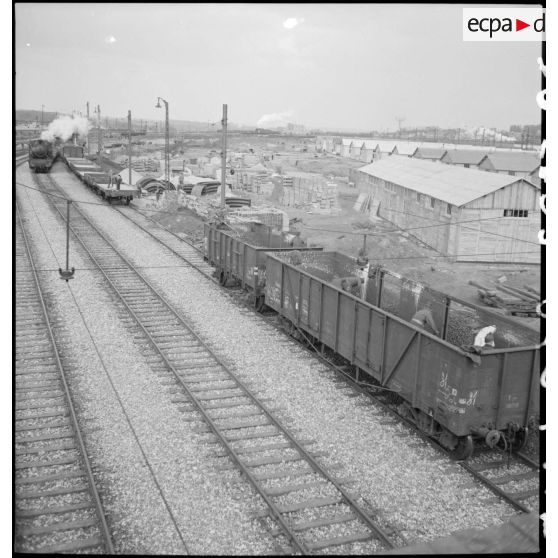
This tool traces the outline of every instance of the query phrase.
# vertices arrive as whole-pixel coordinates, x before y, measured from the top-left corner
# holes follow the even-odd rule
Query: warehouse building
[[[343,157],[350,157],[350,153],[351,145],[353,140],[350,138],[343,138],[341,142],[341,148],[340,155]]]
[[[417,148],[423,144],[416,142],[412,142],[400,141],[402,142],[397,142],[392,154],[396,154],[409,157],[413,155]]]
[[[523,178],[448,165],[412,158],[393,155],[358,169],[354,175],[357,189],[371,196],[371,206],[377,208],[377,214],[408,232],[440,253],[454,258],[459,261],[540,263],[540,246],[538,242],[538,233],[541,227],[541,217],[539,203],[540,192],[539,188]]]
[[[377,145],[374,151],[373,160],[374,161],[390,156],[394,151],[396,146],[396,142],[388,141],[378,141]]]
[[[446,152],[441,159],[442,164],[443,163],[461,166],[467,168],[472,168],[477,167],[483,158],[488,154],[487,150],[457,149],[453,149]]]
[[[361,148],[360,155],[359,159],[366,163],[371,163],[374,159],[374,153],[378,145],[378,140],[364,140],[363,144]]]
[[[411,157],[427,160],[434,161],[440,161],[447,152],[447,150],[442,147],[436,147],[422,146],[417,148]]]
[[[350,158],[360,160],[361,150],[365,140],[359,139],[353,139],[351,143],[350,152]]]
[[[540,166],[540,159],[538,153],[534,152],[516,151],[514,152],[496,152],[487,154],[478,164],[478,168],[481,170],[506,174],[513,176],[526,177]]]

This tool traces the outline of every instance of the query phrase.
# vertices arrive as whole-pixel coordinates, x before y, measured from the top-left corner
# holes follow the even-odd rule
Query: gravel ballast
[[[91,459],[117,553],[176,554],[244,554],[249,552],[264,553],[273,549],[270,540],[252,514],[261,504],[251,492],[237,483],[225,483],[226,474],[215,474],[208,457],[215,444],[205,445],[199,435],[191,431],[159,378],[152,372],[140,351],[141,344],[119,319],[117,309],[98,272],[85,270],[92,265],[80,257],[73,242],[70,251],[70,265],[76,267],[76,275],[68,285],[59,278],[58,267],[64,267],[65,247],[65,229],[38,192],[18,188],[18,195],[37,259],[40,275],[52,303],[51,310],[64,324],[64,330],[54,329],[57,334],[64,333],[64,360],[74,363],[69,375],[80,422],[84,429],[87,449]],[[18,168],[18,180],[33,185],[27,171]],[[75,296],[85,320],[78,311],[71,293]],[[64,179],[74,180],[58,166]]]
[[[515,513],[510,506],[493,498],[493,494],[483,486],[470,486],[471,478],[458,464],[451,462],[395,421],[388,425],[384,413],[362,404],[366,397],[351,397],[336,385],[334,373],[310,356],[293,341],[286,342],[284,336],[253,313],[240,310],[222,290],[195,271],[180,266],[180,262],[159,244],[109,208],[89,205],[83,207],[111,237],[113,241],[137,266],[146,266],[142,271],[153,284],[158,286],[172,304],[194,324],[196,331],[228,361],[233,363],[235,372],[263,397],[268,397],[297,430],[300,437],[317,440],[313,450],[327,451],[331,461],[342,465],[342,475],[356,480],[350,491],[365,498],[378,510],[384,520],[403,534],[409,543],[445,536],[456,530],[498,524]],[[59,181],[72,196],[84,200],[89,193],[71,177]]]

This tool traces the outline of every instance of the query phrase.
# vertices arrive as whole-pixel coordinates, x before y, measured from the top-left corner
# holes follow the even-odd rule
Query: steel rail
[[[185,320],[156,289],[106,237],[84,214],[76,205],[75,209],[92,229],[108,244],[127,266],[131,270],[141,279],[152,292],[184,326],[225,371],[229,374],[256,406],[260,408],[273,425],[285,436],[316,472],[320,473],[327,481],[334,485],[345,501],[380,539],[386,545],[393,549],[395,545],[381,527],[377,525],[355,501],[295,439],[280,423],[267,408],[234,374],[215,352],[206,344]],[[274,517],[300,551],[308,554],[310,551],[283,519],[281,513],[259,485],[257,481],[242,462],[239,456],[220,432],[218,428],[198,401],[195,395],[184,382],[175,368],[169,361],[159,347],[156,342],[142,324],[140,319],[125,301],[124,297],[113,282],[107,275],[100,264],[70,224],[71,231],[97,266],[148,338],[179,382],[186,391],[213,431],[221,441],[230,455],[272,511]],[[61,203],[53,200],[51,202],[60,214],[61,218],[65,220],[64,213],[59,207]],[[48,179],[53,186],[55,181],[48,175]],[[61,190],[56,184],[56,189]]]
[[[74,433],[79,445],[80,451],[86,471],[87,478],[97,515],[99,521],[101,525],[101,532],[105,545],[108,554],[114,554],[114,549],[103,509],[94,479],[92,470],[79,425],[69,386],[60,357],[41,288],[40,283],[27,236],[25,232],[18,202],[16,197],[16,218],[20,226],[27,254],[32,271],[44,320],[60,377],[64,387],[67,405],[70,412]]]

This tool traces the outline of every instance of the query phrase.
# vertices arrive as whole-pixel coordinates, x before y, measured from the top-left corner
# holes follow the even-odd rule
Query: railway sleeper
[[[55,554],[65,552],[71,553],[76,551],[105,546],[102,538],[96,536],[85,539],[75,540],[64,543],[57,544],[41,547],[39,550],[41,554]]]
[[[290,513],[299,511],[305,509],[312,509],[316,508],[342,504],[344,503],[344,499],[340,498],[316,497],[304,501],[286,505],[277,506],[278,510],[282,513]]]
[[[25,462],[15,462],[15,469],[35,468],[71,464],[77,462],[80,458],[76,455],[50,460],[36,460]]]
[[[17,510],[18,517],[25,518],[31,518],[46,515],[62,514],[92,508],[91,503],[85,501],[71,504],[50,507],[46,508],[25,510],[26,509]]]
[[[34,526],[21,528],[16,532],[20,536],[28,536],[48,534],[59,531],[81,529],[96,526],[98,521],[95,517],[94,519],[88,519],[56,523],[45,526],[39,527]]]
[[[15,478],[15,484],[18,485],[28,484],[32,484],[62,480],[73,478],[83,477],[85,475],[80,471],[72,471],[68,472],[46,475],[37,475],[28,477],[20,478]]]
[[[70,438],[73,439],[75,434],[74,434],[73,430],[69,432],[63,432],[47,434],[36,436],[28,436],[21,438],[16,437],[15,442],[16,444],[27,443],[32,443],[40,441],[44,441],[62,439]]]
[[[61,444],[44,445],[37,448],[24,448],[15,450],[15,455],[21,455],[41,453],[45,453],[63,450],[72,450],[77,449],[72,439],[71,443]]]
[[[281,487],[276,487],[264,489],[267,495],[272,496],[279,496],[306,489],[310,488],[326,486],[323,480],[317,480],[304,483],[297,484],[293,484]]]
[[[70,427],[71,423],[68,421],[49,422],[38,425],[22,426],[16,426],[15,430],[16,434],[19,432],[24,432],[43,429],[50,428],[55,428]]]
[[[63,487],[58,489],[47,491],[36,490],[36,491],[21,492],[18,496],[19,499],[29,499],[61,496],[74,493],[86,492],[90,491],[88,485],[84,485],[80,487]]]
[[[366,533],[359,533],[326,539],[320,541],[314,542],[305,542],[306,546],[311,550],[319,550],[330,547],[343,545],[366,540],[371,539],[373,536],[371,532]]]
[[[295,456],[265,457],[244,462],[244,466],[253,468],[267,465],[280,464],[290,462],[304,461],[304,459],[300,454]]]
[[[513,475],[508,475],[494,479],[491,479],[492,482],[497,485],[505,484],[509,482],[520,480],[533,479],[539,479],[539,471],[529,471],[529,472]]]

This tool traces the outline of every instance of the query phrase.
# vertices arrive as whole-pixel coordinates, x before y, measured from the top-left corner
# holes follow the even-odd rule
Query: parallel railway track
[[[539,497],[539,464],[519,452],[507,453],[492,451],[473,456],[470,460],[458,463],[478,481],[492,490],[495,495],[505,500],[520,512],[532,512]],[[134,208],[116,208],[119,213],[127,218],[195,269],[214,282],[219,283],[213,276],[214,268],[204,261],[202,251],[187,240],[180,237]],[[336,365],[319,352],[310,349],[312,353],[320,357],[329,365],[333,367],[352,383],[354,388],[373,397],[385,410],[397,417],[397,420],[404,420],[413,431],[442,452],[448,452],[436,444],[410,421],[403,418],[386,402],[386,398],[374,392],[374,386],[364,386],[347,373],[343,368]],[[304,332],[299,333],[304,339]]]
[[[365,501],[350,494],[346,486],[350,481],[334,476],[327,467],[321,464],[321,455],[308,450],[311,441],[297,439],[266,404],[258,398],[193,330],[185,318],[175,311],[153,285],[130,263],[74,203],[71,221],[71,231],[89,258],[104,276],[115,297],[115,303],[123,320],[134,334],[153,371],[177,387],[175,401],[188,422],[203,424],[217,439],[235,468],[240,470],[266,504],[264,515],[270,520],[268,524],[279,552],[308,554],[364,541],[379,550],[387,550],[405,541],[385,525]],[[66,201],[60,197],[63,193],[50,175],[39,175],[37,181],[45,191],[56,195],[48,198],[64,220]],[[207,274],[211,269],[202,258],[195,263]],[[181,243],[182,258],[192,257]]]
[[[15,530],[14,548],[18,552],[58,553],[63,552],[113,553],[112,543],[72,401],[63,363],[47,309],[48,304],[44,297],[19,209],[16,204],[16,347],[15,370]]]

